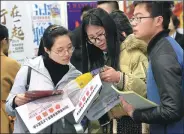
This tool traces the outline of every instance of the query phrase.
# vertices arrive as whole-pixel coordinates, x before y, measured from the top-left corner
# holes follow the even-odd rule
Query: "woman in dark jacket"
[[[102,9],[98,8],[93,9],[89,10],[85,17],[83,18],[82,27],[82,56],[83,60],[82,61],[83,73],[90,71],[97,68],[102,67],[105,65],[109,66],[115,69],[115,70],[119,70],[119,62],[120,44],[118,35],[116,25],[107,12]],[[112,127],[109,127],[113,124],[111,123],[107,123],[111,121],[110,120],[107,114],[106,114],[99,119],[99,123],[97,122],[91,122],[91,124],[89,130],[92,133],[110,133],[110,131],[107,131],[107,129],[112,131]],[[119,76],[119,75],[118,71],[114,71],[114,75]],[[102,79],[102,80],[107,82],[107,80],[106,79]],[[99,124],[104,127],[99,126]],[[103,125],[106,124],[108,125]]]

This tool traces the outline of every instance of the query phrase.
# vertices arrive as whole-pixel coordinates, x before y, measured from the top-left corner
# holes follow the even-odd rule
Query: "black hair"
[[[107,12],[100,8],[96,8],[89,10],[85,17],[84,18],[82,24],[82,59],[83,57],[82,63],[83,69],[83,73],[90,71],[96,68],[101,67],[105,65],[104,55],[102,50],[96,47],[95,45],[91,44],[88,43],[88,39],[86,31],[86,27],[89,25],[91,25],[102,26],[105,30],[107,45],[107,50],[109,58],[111,62],[111,67],[113,67],[115,69],[119,69],[119,64],[118,66],[119,61],[120,45],[116,25]],[[89,64],[89,68],[88,66]]]
[[[180,24],[180,22],[176,15],[173,14],[171,17],[171,18],[173,22],[173,24],[176,30],[179,26]]]
[[[91,8],[92,10],[92,7],[88,5],[87,5],[81,8],[81,14],[82,16],[83,12],[86,12],[90,10]]]
[[[110,15],[112,19],[113,19],[118,29],[118,32],[120,37],[120,41],[123,42],[125,38],[122,34],[122,32],[125,32],[127,36],[133,33],[133,30],[128,18],[124,13],[125,12],[123,12],[119,10],[115,10],[111,12]]]
[[[147,11],[149,12],[152,17],[162,16],[163,18],[163,29],[166,30],[167,30],[169,25],[171,14],[172,16],[172,8],[174,4],[174,2],[172,1],[135,1],[133,4],[135,8],[138,4],[146,4]]]
[[[71,40],[71,35],[69,31],[65,28],[61,26],[57,25],[50,25],[44,32],[43,36],[40,41],[40,44],[38,52],[38,56],[40,55],[44,55],[44,54],[48,55],[45,52],[44,48],[45,46],[48,50],[52,50],[51,49],[54,43],[56,38],[59,36],[68,35],[70,38]]]
[[[2,41],[4,39],[8,40],[9,38],[8,30],[7,27],[2,25],[1,23],[0,25],[0,41]]]
[[[106,3],[110,4],[113,10],[119,10],[119,5],[117,1],[97,1],[97,5],[105,4]]]
[[[46,54],[45,53],[45,52],[43,44],[43,36],[40,40],[40,42],[38,50],[38,56]]]

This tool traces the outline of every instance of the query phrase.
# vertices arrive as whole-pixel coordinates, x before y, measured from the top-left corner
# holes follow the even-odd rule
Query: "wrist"
[[[117,71],[116,73],[117,79],[116,78],[116,83],[119,83],[120,82],[120,78],[121,72]]]

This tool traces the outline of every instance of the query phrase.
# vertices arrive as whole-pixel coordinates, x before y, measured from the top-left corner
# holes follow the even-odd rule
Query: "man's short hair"
[[[125,12],[123,12],[119,10],[114,10],[116,11],[112,11],[110,14],[111,18],[113,19],[116,24],[117,27],[120,32],[121,30],[121,34],[123,32],[125,32],[127,36],[128,36],[128,35],[133,33],[133,30],[128,18],[124,13]]]
[[[162,16],[163,18],[163,29],[167,30],[169,25],[171,14],[172,16],[172,8],[174,4],[174,2],[172,1],[136,1],[133,3],[134,7],[135,7],[140,4],[146,4],[147,11],[149,12],[152,17]]]
[[[106,3],[110,4],[113,10],[119,10],[119,5],[117,1],[97,1],[97,5],[105,4]]]
[[[6,26],[3,26],[1,23],[0,25],[0,40],[1,42],[4,38],[8,39],[9,35],[8,34],[8,28],[7,30]]]
[[[91,8],[92,10],[92,7],[88,5],[87,5],[82,8],[81,9],[81,14],[83,14],[83,12],[86,12],[90,10]]]

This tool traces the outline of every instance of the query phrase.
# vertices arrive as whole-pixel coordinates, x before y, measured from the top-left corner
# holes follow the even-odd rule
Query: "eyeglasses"
[[[74,47],[70,47],[69,49],[65,49],[64,51],[64,49],[62,50],[56,51],[58,52],[51,50],[51,51],[60,56],[64,56],[66,54],[66,50],[69,54],[72,54],[75,49]]]
[[[97,43],[97,39],[99,41],[105,36],[107,35],[105,33],[101,33],[103,34],[99,34],[95,39],[95,37],[91,38],[89,38],[89,36],[87,41],[91,44]]]
[[[133,17],[130,19],[130,23],[135,22],[136,23],[140,23],[141,21],[141,19],[146,18],[154,18],[150,16],[148,17]]]

